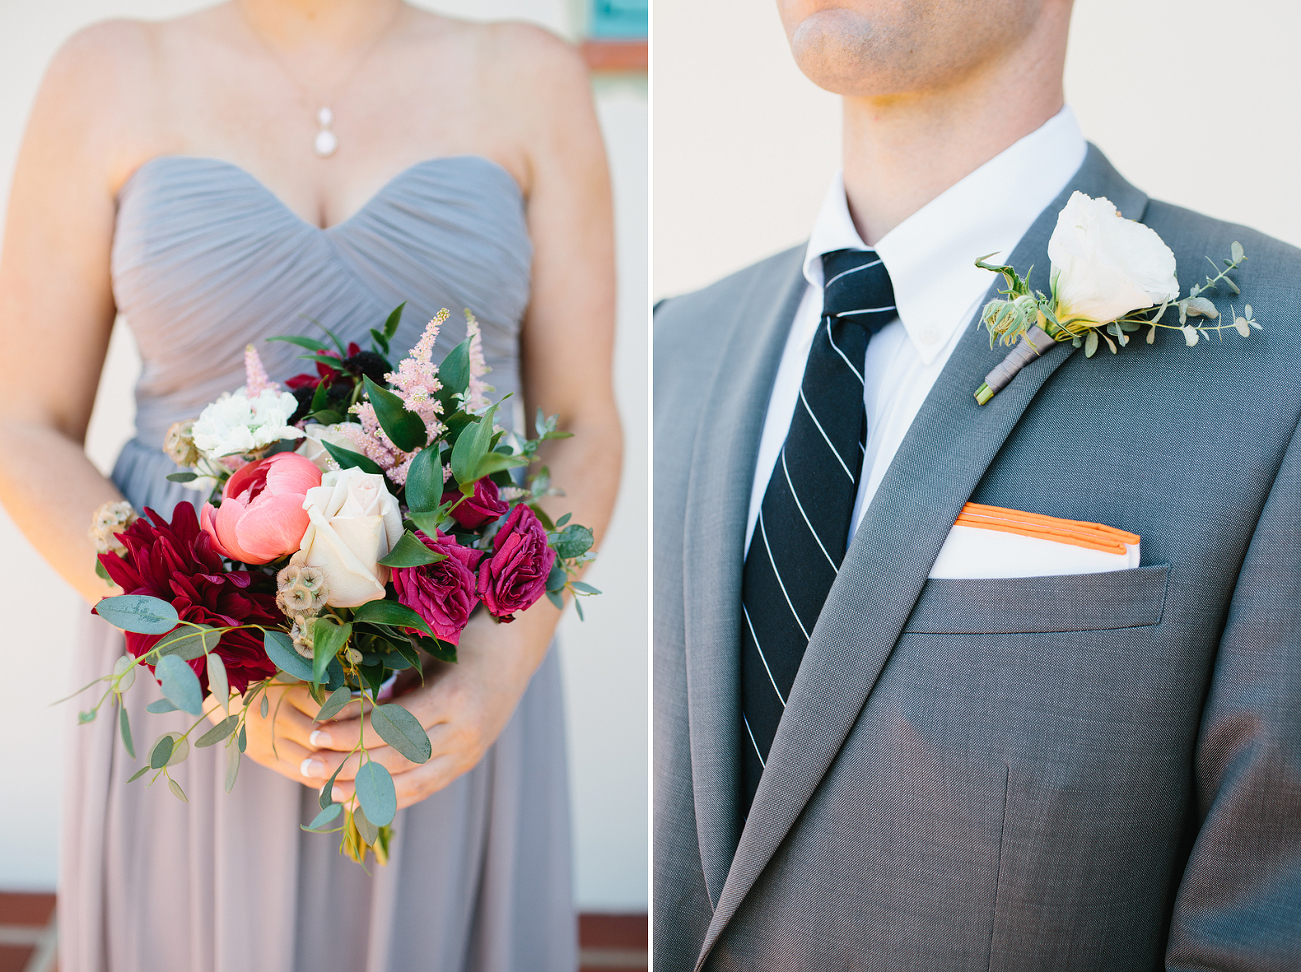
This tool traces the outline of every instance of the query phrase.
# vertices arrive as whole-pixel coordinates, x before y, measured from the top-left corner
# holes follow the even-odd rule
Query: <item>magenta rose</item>
[[[521,504],[515,506],[494,540],[494,553],[480,564],[478,579],[478,592],[491,614],[502,621],[512,621],[514,611],[527,609],[545,593],[546,582],[556,558],[556,552],[547,545],[547,534],[537,517],[527,505]]]
[[[490,478],[485,477],[475,482],[475,491],[451,511],[451,516],[465,529],[475,529],[499,517],[508,511],[510,505],[501,499],[498,486]],[[456,491],[444,493],[441,499],[444,503],[458,498],[461,494]]]
[[[460,545],[454,538],[441,532],[433,540],[419,530],[414,534],[432,551],[446,555],[446,559],[435,563],[412,568],[393,568],[392,579],[399,602],[415,611],[428,623],[439,640],[454,645],[458,644],[460,634],[477,602],[475,567],[484,556],[484,552]]]

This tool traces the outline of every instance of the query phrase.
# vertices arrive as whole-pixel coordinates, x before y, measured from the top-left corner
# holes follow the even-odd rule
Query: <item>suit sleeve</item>
[[[1248,549],[1234,592],[1203,715],[1196,752],[1195,773],[1197,826],[1191,853],[1177,891],[1166,958],[1169,972],[1264,972],[1301,970],[1301,445],[1295,430]]]

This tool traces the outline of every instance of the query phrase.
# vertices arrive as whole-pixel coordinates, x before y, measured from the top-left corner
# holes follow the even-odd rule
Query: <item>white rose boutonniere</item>
[[[355,467],[323,473],[321,486],[307,490],[303,505],[311,518],[300,547],[302,562],[321,571],[328,594],[325,604],[335,607],[354,607],[384,597],[390,568],[378,564],[404,534],[398,501],[386,487],[382,476],[365,472]]]
[[[1188,325],[1188,317],[1217,321],[1221,312],[1204,293],[1222,287],[1237,295],[1241,291],[1228,275],[1247,259],[1241,245],[1234,241],[1224,269],[1193,288],[1181,301],[1174,254],[1151,227],[1124,218],[1105,197],[1095,199],[1076,191],[1060,213],[1047,249],[1051,262],[1051,293],[1034,292],[1012,267],[987,264],[988,256],[976,261],[979,267],[1001,273],[1008,284],[1002,297],[987,304],[979,322],[990,331],[991,341],[1016,346],[975,393],[978,403],[984,405],[1027,364],[1055,342],[1071,342],[1092,358],[1103,340],[1113,354],[1129,343],[1131,333],[1148,326],[1147,343],[1154,343],[1157,328],[1179,329],[1190,347],[1203,337],[1231,328],[1246,337],[1258,325],[1248,304],[1241,317],[1234,311],[1229,324]],[[1178,309],[1179,325],[1162,322],[1172,305]]]

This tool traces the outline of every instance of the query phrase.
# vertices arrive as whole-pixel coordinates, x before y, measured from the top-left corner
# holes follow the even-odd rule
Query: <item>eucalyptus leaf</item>
[[[564,588],[568,580],[568,575],[564,569],[559,558],[553,564],[546,581],[545,590],[552,593],[560,593]]]
[[[119,693],[124,693],[130,689],[135,680],[137,663],[135,656],[128,654],[122,654],[114,664],[113,676],[117,679],[117,689]]]
[[[410,608],[397,602],[384,599],[376,599],[363,604],[354,612],[354,621],[418,629],[433,637],[433,631],[421,616]]]
[[[440,504],[444,485],[441,459],[438,446],[435,444],[422,449],[414,456],[409,466],[405,486],[405,499],[410,510],[416,512],[429,512],[437,509]]]
[[[327,824],[331,822],[342,812],[343,808],[342,804],[335,803],[326,807],[319,812],[309,825],[302,826],[302,830],[313,831],[318,831]]]
[[[391,703],[375,707],[371,713],[372,726],[383,740],[413,763],[425,763],[431,756],[431,742],[425,729],[409,711],[397,704]]]
[[[230,793],[235,783],[238,773],[241,755],[239,748],[235,745],[227,743],[227,769],[224,787],[226,793]]]
[[[388,555],[378,561],[379,564],[390,567],[409,568],[432,564],[447,559],[447,555],[433,551],[410,531],[405,531]]]
[[[333,798],[333,786],[338,775],[344,764],[345,763],[341,762],[320,792],[318,796],[319,805],[324,809],[334,803]]]
[[[599,589],[580,581],[574,581],[569,584],[576,591],[591,595],[598,595],[602,593]]]
[[[224,661],[214,650],[208,654],[206,662],[208,680],[210,694],[220,702],[225,710],[229,712],[230,689]]]
[[[188,800],[184,792],[176,780],[169,777],[168,780],[168,785],[170,790],[173,794],[175,796],[183,802],[188,803]]]
[[[353,821],[363,841],[367,844],[373,844],[377,841],[379,834],[379,828],[368,819],[362,807],[357,807],[353,812]]]
[[[246,751],[247,743],[247,725],[245,724],[240,727],[237,737],[236,736],[238,749],[241,754]]]
[[[202,714],[202,692],[200,683],[192,668],[177,655],[164,655],[158,662],[155,668],[155,673],[159,678],[164,696],[178,708],[196,716]]]
[[[147,595],[126,594],[102,599],[95,605],[94,611],[111,624],[125,631],[151,635],[167,633],[177,626],[180,620],[176,610],[169,602]]]
[[[303,657],[294,649],[292,641],[286,633],[278,630],[267,630],[264,635],[264,649],[268,657],[278,668],[302,681],[309,681],[313,678],[311,662]]]
[[[1239,241],[1234,241],[1231,245],[1231,254],[1232,262],[1236,264],[1242,262],[1245,258],[1245,254],[1244,249]]]
[[[497,405],[488,409],[481,419],[467,426],[457,439],[452,451],[450,464],[457,483],[464,487],[472,483],[476,478],[475,473],[482,459],[488,454],[494,433],[492,428]]]
[[[188,740],[179,732],[170,733],[173,743],[173,747],[166,764],[168,766],[173,766],[185,761],[188,757],[190,748]]]
[[[94,721],[97,715],[97,710],[91,709],[93,710],[82,711],[78,713],[78,720],[79,724],[85,724]]]
[[[373,460],[350,450],[342,448],[322,439],[321,444],[341,468],[357,467],[368,473],[382,475],[383,471]]]
[[[1084,348],[1086,357],[1091,358],[1097,352],[1099,341],[1098,332],[1094,329],[1089,329],[1085,340],[1085,344]]]
[[[322,707],[313,721],[318,722],[324,722],[334,717],[352,700],[351,691],[345,685],[333,691]]]
[[[367,396],[375,411],[376,418],[384,431],[398,448],[405,452],[411,452],[426,445],[428,435],[424,421],[418,413],[407,410],[404,401],[393,392],[376,384],[369,376],[362,376]]]
[[[560,559],[573,559],[583,556],[593,545],[594,539],[591,530],[582,525],[571,523],[550,538],[550,544]],[[1096,335],[1096,331],[1091,330],[1089,335]],[[1096,336],[1092,338],[1096,347]]]
[[[163,734],[155,743],[150,751],[149,764],[152,769],[161,769],[166,765],[171,755],[173,747],[173,737],[169,734]]]
[[[136,759],[130,727],[128,714],[126,705],[119,706],[119,725],[121,737],[125,748],[132,759]]]
[[[215,726],[211,728],[196,741],[196,748],[204,748],[214,745],[230,736],[235,730],[239,722],[239,714],[234,714],[229,716]]]
[[[199,478],[197,474],[193,472],[179,472],[168,474],[165,478],[169,481],[181,483],[191,482]]]
[[[378,827],[392,823],[397,807],[395,787],[389,771],[377,761],[370,760],[357,771],[354,783],[356,793],[367,818]]]
[[[266,693],[263,693],[260,705],[260,714],[261,718],[266,719],[268,715],[269,707],[269,699]]]
[[[577,598],[573,602],[574,607],[580,621],[584,621],[585,619],[583,609],[581,603]]]
[[[178,708],[167,699],[163,698],[155,701],[146,706],[146,711],[155,714],[161,714],[174,711],[178,711]]]
[[[150,772],[153,767],[147,764],[134,773],[127,781],[127,783],[133,782],[149,772]]]
[[[563,599],[559,593],[547,590],[546,595],[549,601],[557,608],[563,610],[565,605]]]
[[[220,633],[207,624],[199,624],[193,627],[187,625],[178,627],[163,638],[154,646],[160,656],[174,655],[183,660],[187,661],[199,658],[215,648],[221,637]]]

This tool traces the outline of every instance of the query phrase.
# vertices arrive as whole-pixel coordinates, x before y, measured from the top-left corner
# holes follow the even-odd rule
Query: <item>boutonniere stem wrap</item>
[[[1180,330],[1188,347],[1230,329],[1245,337],[1262,326],[1254,320],[1250,304],[1240,316],[1232,305],[1227,324],[1221,318],[1221,311],[1206,294],[1224,289],[1237,296],[1242,292],[1230,276],[1247,258],[1240,243],[1234,242],[1222,270],[1208,257],[1216,274],[1191,287],[1188,296],[1181,299],[1173,252],[1149,226],[1123,218],[1110,201],[1075,192],[1062,210],[1047,250],[1051,261],[1050,294],[1032,290],[1028,282],[1031,270],[1022,278],[1012,266],[987,264],[990,254],[976,261],[978,267],[1002,274],[1007,285],[983,310],[979,324],[990,332],[991,348],[996,341],[1013,349],[974,394],[982,406],[1010,382],[1021,369],[1055,342],[1070,342],[1091,358],[1103,342],[1113,354],[1130,343],[1130,335],[1147,326],[1146,343],[1154,344],[1157,328]],[[1169,309],[1178,309],[1178,325],[1163,320]],[[1188,323],[1200,317],[1203,323]]]

